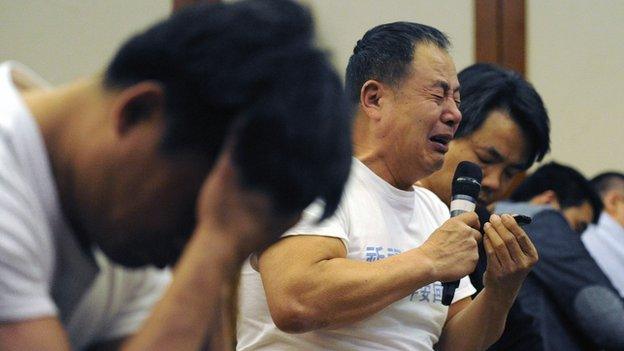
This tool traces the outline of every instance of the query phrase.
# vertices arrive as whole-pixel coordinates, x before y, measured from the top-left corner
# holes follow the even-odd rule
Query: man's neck
[[[372,133],[368,125],[368,118],[358,115],[355,120],[353,135],[353,148],[354,156],[381,178],[394,187],[403,190],[410,190],[414,184],[419,178],[405,180],[403,174],[401,174],[401,167],[395,163],[398,158],[391,155],[392,150],[389,151],[383,148],[383,144],[378,142]]]
[[[89,241],[77,215],[78,211],[75,208],[78,202],[77,186],[75,181],[74,172],[75,163],[82,145],[89,136],[89,123],[94,123],[88,119],[99,109],[104,109],[102,96],[106,95],[101,90],[98,77],[87,78],[50,90],[31,90],[22,93],[22,97],[34,118],[40,130],[46,149],[63,214],[80,244],[83,248],[88,249],[90,245]]]
[[[442,189],[439,183],[435,181],[436,173],[435,173],[418,181],[417,185],[425,188],[433,192],[443,202],[448,206],[450,206],[451,199],[450,196],[450,192],[446,189]]]

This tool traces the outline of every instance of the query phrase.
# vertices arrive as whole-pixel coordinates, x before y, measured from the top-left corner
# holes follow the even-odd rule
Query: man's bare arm
[[[346,252],[343,244],[339,239],[320,236],[294,236],[283,239],[263,253],[259,261],[260,271],[267,296],[267,300],[273,320],[280,329],[289,332],[302,332],[327,327],[336,327],[362,319],[375,313],[412,292],[415,286],[424,286],[433,281],[432,266],[428,259],[416,250],[373,262],[356,261],[345,258]]]
[[[8,351],[35,351],[39,350],[62,351],[69,350],[70,348],[67,335],[61,324],[56,317],[45,317],[21,322],[9,323],[4,323],[0,324],[0,349]]]
[[[429,238],[422,246],[379,261],[369,262],[347,259],[344,246],[339,239],[319,236],[296,236],[284,238],[265,251],[260,257],[259,267],[272,318],[279,328],[288,332],[302,332],[322,328],[333,328],[364,319],[406,296],[415,290],[432,282],[454,280],[467,275],[474,267],[477,257],[476,247],[479,233],[471,227],[478,226],[477,215],[467,214],[448,221]]]

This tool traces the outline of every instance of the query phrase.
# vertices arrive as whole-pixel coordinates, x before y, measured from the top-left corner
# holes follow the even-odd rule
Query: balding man
[[[606,172],[598,175],[591,180],[591,184],[601,197],[604,207],[597,224],[591,226],[582,234],[582,239],[585,246],[600,267],[618,290],[620,296],[624,297],[624,174],[617,172]]]

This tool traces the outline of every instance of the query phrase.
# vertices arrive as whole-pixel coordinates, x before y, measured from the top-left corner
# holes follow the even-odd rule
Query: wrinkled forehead
[[[445,49],[441,48],[436,45],[431,43],[424,42],[416,45],[414,53],[414,57],[410,66],[410,73],[421,79],[427,84],[446,84],[451,91],[459,91],[459,83],[456,70],[455,65],[450,55]]]

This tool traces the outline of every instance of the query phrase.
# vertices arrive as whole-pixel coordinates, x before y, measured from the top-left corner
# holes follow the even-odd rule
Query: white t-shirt
[[[97,248],[91,252],[81,248],[63,217],[45,146],[37,125],[17,90],[49,86],[26,67],[14,62],[0,64],[0,322],[14,322],[56,315],[67,330],[73,348],[82,349],[94,342],[118,338],[133,333],[148,315],[151,307],[159,298],[170,279],[170,272],[153,269],[128,270],[111,262]]]
[[[370,317],[347,326],[331,330],[320,330],[299,334],[288,334],[277,329],[270,316],[260,276],[251,266],[248,260],[243,266],[240,286],[237,350],[432,350],[440,335],[447,316],[448,307],[441,304],[442,288],[440,281],[421,288]],[[319,235],[340,238],[346,246],[348,259],[364,261],[376,261],[418,247],[449,217],[448,208],[431,192],[423,188],[416,188],[412,191],[403,191],[395,188],[380,178],[358,160],[354,159],[349,180],[340,206],[333,216],[319,224],[314,223],[320,212],[320,206],[314,205],[306,210],[303,220],[284,235]],[[454,301],[467,297],[476,291],[465,276],[456,291]]]
[[[584,245],[598,265],[618,291],[621,297],[624,297],[624,228],[612,217],[607,213],[603,211],[596,225],[590,225],[581,237]]]

